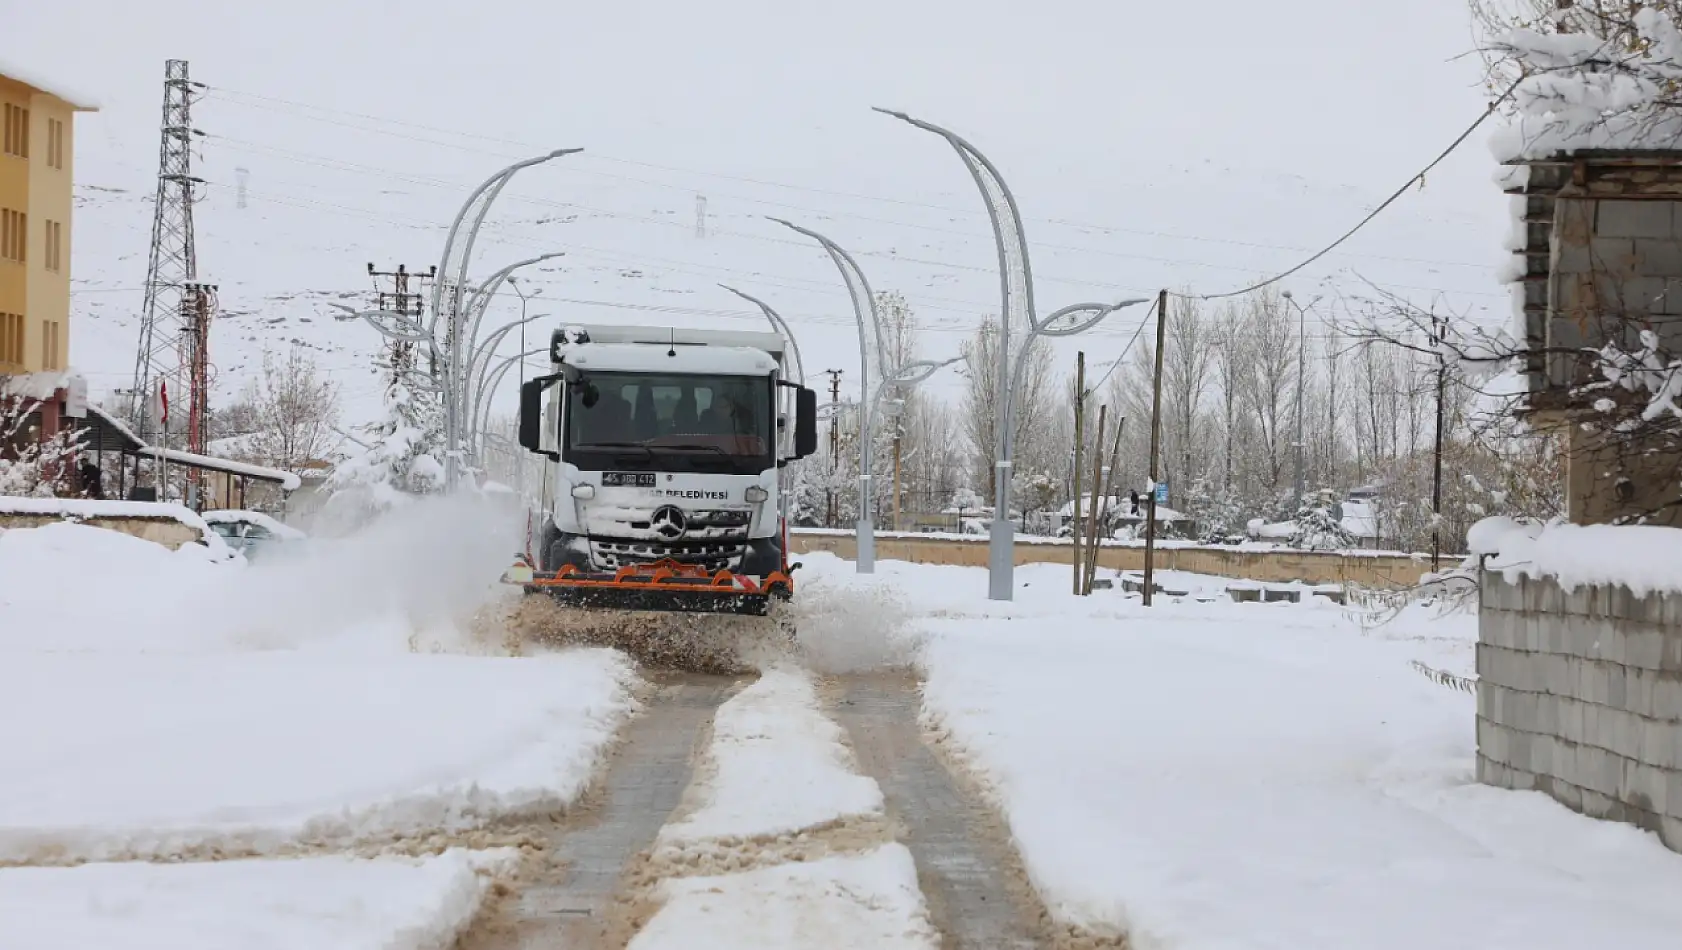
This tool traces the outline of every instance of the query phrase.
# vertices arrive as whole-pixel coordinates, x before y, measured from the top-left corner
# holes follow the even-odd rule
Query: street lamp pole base
[[[991,524],[989,548],[989,600],[1008,601],[1013,600],[1014,545],[1015,525],[1007,519],[995,519]]]
[[[874,539],[874,527],[872,521],[868,518],[860,518],[856,524],[856,572],[860,574],[873,574],[875,560]]]

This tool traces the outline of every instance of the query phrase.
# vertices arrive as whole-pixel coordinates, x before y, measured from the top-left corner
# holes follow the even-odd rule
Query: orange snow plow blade
[[[624,567],[614,572],[586,572],[569,565],[554,573],[535,572],[522,557],[504,577],[504,582],[518,584],[528,593],[544,593],[569,606],[591,609],[767,615],[772,599],[789,600],[793,591],[792,579],[780,570],[762,578],[733,574],[725,569],[709,575],[702,567],[666,560]]]

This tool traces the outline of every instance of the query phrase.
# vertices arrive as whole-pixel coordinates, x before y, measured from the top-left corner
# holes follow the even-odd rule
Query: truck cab
[[[786,341],[778,333],[613,326],[570,326],[555,332],[551,342],[551,373],[522,385],[520,417],[520,444],[544,458],[544,514],[535,538],[537,569],[545,574],[609,575],[666,561],[705,573],[762,578],[787,571],[783,467],[816,451],[816,398],[812,390],[784,378]]]

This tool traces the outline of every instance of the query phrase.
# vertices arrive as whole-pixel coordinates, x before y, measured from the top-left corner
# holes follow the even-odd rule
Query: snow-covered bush
[[[1353,546],[1354,540],[1334,512],[1333,496],[1331,490],[1322,490],[1317,493],[1303,495],[1295,520],[1295,531],[1291,540],[1292,546],[1304,550],[1322,551],[1347,549]]]
[[[81,430],[63,430],[43,440],[32,437],[28,429],[41,403],[23,396],[0,393],[0,495],[23,495],[51,497],[70,485],[74,478],[76,459],[82,447]]]
[[[445,486],[443,408],[438,397],[399,380],[387,393],[385,418],[365,430],[370,447],[338,464],[324,487],[329,496],[317,520],[318,529],[331,533],[358,528],[379,514],[404,504],[416,497],[441,492]]]

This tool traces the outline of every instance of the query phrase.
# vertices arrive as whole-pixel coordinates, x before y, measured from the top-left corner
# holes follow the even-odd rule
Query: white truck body
[[[542,526],[534,540],[539,570],[552,573],[565,564],[592,575],[667,559],[717,572],[762,576],[785,568],[781,468],[797,455],[795,392],[810,393],[782,379],[786,341],[777,333],[586,325],[557,330],[551,348],[552,373],[531,393],[522,392],[522,443],[545,456]],[[543,387],[541,428],[524,419]],[[807,455],[815,444],[815,431],[808,436]]]

